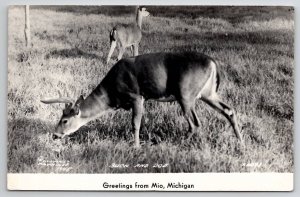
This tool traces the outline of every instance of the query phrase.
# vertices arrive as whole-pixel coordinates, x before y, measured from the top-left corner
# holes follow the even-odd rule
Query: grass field
[[[239,145],[227,120],[201,101],[197,102],[197,111],[202,125],[199,133],[188,142],[184,138],[188,126],[177,103],[161,103],[150,101],[146,103],[140,137],[143,143],[140,149],[134,148],[131,132],[131,112],[122,110],[107,114],[83,127],[75,134],[64,140],[53,140],[49,133],[53,131],[61,115],[63,104],[47,105],[41,103],[40,99],[46,97],[58,97],[60,92],[65,96],[76,98],[81,94],[86,97],[101,81],[113,64],[106,65],[105,61],[109,48],[108,31],[117,23],[128,23],[134,20],[133,12],[135,8],[93,7],[32,7],[30,14],[31,24],[32,45],[29,49],[24,46],[24,8],[15,6],[9,8],[8,25],[9,36],[8,43],[8,172],[79,173],[167,172],[293,172],[293,141],[294,111],[293,105],[294,85],[294,27],[293,10],[289,7],[154,7],[147,8],[153,15],[143,21],[143,36],[140,46],[139,54],[167,51],[195,51],[202,52],[222,62],[219,66],[221,73],[221,83],[219,91],[222,98],[237,111],[237,115],[245,141],[245,147]],[[111,168],[113,164],[127,164],[130,166]],[[149,167],[133,167],[137,164],[149,164]],[[157,164],[169,164],[163,167],[152,167]],[[130,56],[129,49],[123,56]],[[117,51],[112,56],[116,59]],[[66,166],[58,165],[60,161]]]

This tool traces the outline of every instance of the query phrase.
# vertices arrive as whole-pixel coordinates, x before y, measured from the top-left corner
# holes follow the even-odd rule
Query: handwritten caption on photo
[[[132,165],[128,164],[121,164],[113,163],[108,167],[113,168],[128,168],[133,166],[135,168],[165,168],[169,166],[169,164],[159,164],[157,163],[152,165],[148,164],[136,164]]]
[[[38,157],[37,161],[37,165],[40,166],[55,167],[57,171],[64,172],[68,172],[73,168],[71,167],[70,166],[70,162],[67,160],[51,160],[47,159],[42,156],[41,156],[39,157]]]

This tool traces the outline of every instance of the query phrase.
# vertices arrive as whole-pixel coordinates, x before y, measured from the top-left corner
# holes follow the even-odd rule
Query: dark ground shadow
[[[88,59],[99,59],[100,57],[94,54],[88,53],[81,50],[77,48],[74,48],[70,49],[66,49],[58,50],[54,50],[47,54],[45,56],[46,59],[53,58],[59,58],[57,57],[64,58],[75,58],[82,57]]]
[[[194,19],[199,17],[216,18],[222,18],[230,21],[231,22],[238,22],[248,20],[250,19],[255,20],[269,20],[275,17],[280,17],[289,19],[293,18],[294,11],[293,7],[287,6],[220,6],[146,6],[147,10],[152,14],[150,15],[157,17],[184,18],[188,18]],[[135,6],[85,6],[63,5],[33,5],[30,9],[39,9],[52,10],[58,12],[73,13],[77,15],[102,14],[108,16],[130,16],[134,15],[135,11]]]
[[[7,131],[7,166],[8,172],[15,173],[33,171],[35,170],[30,167],[36,165],[36,160],[41,154],[40,150],[45,151],[44,147],[47,145],[42,142],[49,143],[55,143],[48,138],[47,134],[51,134],[55,129],[57,122],[48,122],[36,119],[25,118],[16,118],[8,120]],[[84,127],[80,128],[78,132],[75,133],[71,136],[66,139],[62,139],[65,141],[70,141],[74,143],[88,143],[93,136],[89,136],[89,132],[91,129],[95,129],[98,131],[97,126],[98,128],[99,124],[89,125],[91,127]],[[102,130],[110,130],[106,125],[102,125]],[[106,137],[99,134],[100,135],[97,139],[103,139]],[[107,133],[103,133],[104,136]]]
[[[36,138],[36,136],[45,134],[50,133],[54,133],[57,122],[53,121],[53,123],[51,123],[39,120],[35,120],[26,118],[17,118],[8,121],[8,152],[11,150],[16,149],[21,146],[24,146]],[[124,125],[120,125],[119,127],[113,128],[106,124],[101,124],[101,119],[96,119],[78,129],[75,133],[67,137],[71,141],[79,144],[88,142],[88,141],[109,139],[118,140],[130,140],[132,136],[131,135],[131,129]],[[94,137],[89,136],[91,131],[96,131],[93,136]],[[53,140],[61,140],[57,139],[53,136]],[[96,137],[95,140],[91,138]]]

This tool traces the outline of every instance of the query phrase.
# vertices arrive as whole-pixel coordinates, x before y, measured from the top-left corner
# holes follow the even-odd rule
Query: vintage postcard
[[[99,6],[61,6],[15,5],[8,7],[8,137],[7,189],[12,190],[84,190],[109,191],[293,191],[294,161],[293,157],[294,101],[294,8],[287,6]]]

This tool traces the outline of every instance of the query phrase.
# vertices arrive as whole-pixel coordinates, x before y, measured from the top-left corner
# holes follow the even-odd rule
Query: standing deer
[[[242,141],[234,110],[226,104],[220,100],[217,94],[219,83],[219,77],[215,61],[211,58],[203,54],[190,52],[184,53],[158,53],[148,54],[122,59],[115,64],[101,82],[85,100],[82,96],[74,103],[70,98],[65,98],[42,100],[42,102],[47,104],[54,103],[66,103],[66,107],[63,111],[63,114],[54,134],[58,137],[63,137],[72,134],[85,124],[111,109],[117,109],[122,108],[126,110],[132,109],[132,124],[135,136],[135,146],[139,146],[139,133],[143,111],[143,104],[145,100],[153,99],[159,101],[177,101],[180,105],[184,113],[184,115],[189,125],[189,131],[193,133],[196,127],[199,127],[199,120],[195,111],[195,100],[200,99],[222,114],[229,120],[238,139]]]
[[[107,65],[109,62],[112,54],[116,46],[118,45],[119,50],[119,54],[117,60],[120,60],[122,57],[124,52],[127,47],[131,47],[131,50],[133,54],[133,56],[137,56],[138,54],[138,49],[142,36],[142,30],[141,32],[142,24],[142,18],[145,17],[149,16],[151,14],[143,7],[139,7],[137,8],[136,17],[136,24],[118,25],[113,28],[110,32],[110,50],[107,59]]]

